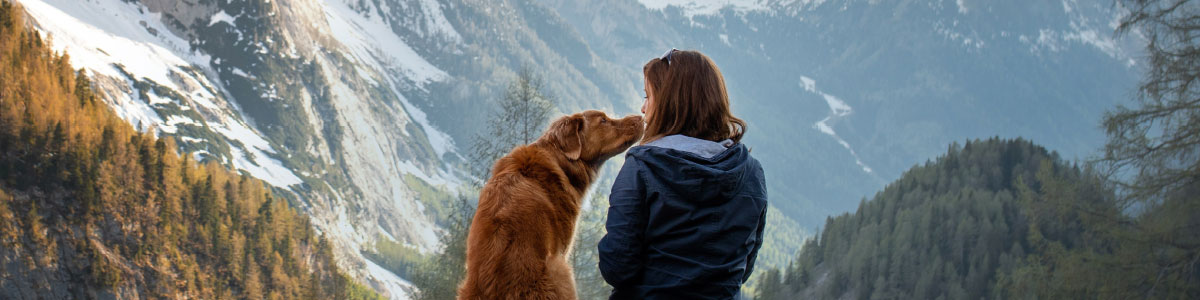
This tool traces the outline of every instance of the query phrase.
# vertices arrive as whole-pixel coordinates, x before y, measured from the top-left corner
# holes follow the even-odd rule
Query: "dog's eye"
[[[600,123],[602,123],[603,124],[608,122],[607,118],[600,118]]]

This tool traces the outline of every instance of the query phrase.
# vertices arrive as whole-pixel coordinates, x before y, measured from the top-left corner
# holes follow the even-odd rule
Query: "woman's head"
[[[732,115],[723,78],[718,67],[711,59],[697,51],[673,50],[663,57],[651,59],[643,68],[647,98],[642,110],[647,123],[643,143],[667,136],[677,134],[714,141],[729,139],[739,143],[746,129],[745,122]]]

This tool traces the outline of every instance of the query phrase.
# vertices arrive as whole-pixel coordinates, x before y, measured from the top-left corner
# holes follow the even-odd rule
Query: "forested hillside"
[[[307,218],[290,208],[286,200],[277,197],[257,179],[234,173],[215,163],[198,164],[187,155],[176,154],[173,140],[156,138],[153,133],[140,133],[115,115],[91,90],[89,80],[72,69],[66,54],[53,53],[40,34],[27,27],[23,10],[7,1],[0,1],[0,294],[5,298],[147,298],[350,299],[375,297],[373,292],[359,285],[338,270],[329,244],[315,233]]]
[[[1039,196],[1060,191],[1072,191],[1074,201],[1096,203],[1112,197],[1111,191],[1105,190],[1094,173],[1063,161],[1055,154],[1024,140],[989,139],[951,146],[948,153],[933,162],[913,168],[870,200],[862,203],[854,214],[845,214],[828,219],[819,237],[808,241],[797,259],[782,278],[778,271],[772,271],[758,288],[760,299],[834,298],[849,297],[855,299],[955,299],[1006,298],[997,284],[1025,264],[1026,258],[1043,251],[1033,240],[1031,228],[1040,228],[1040,239],[1062,242],[1069,247],[1079,246],[1080,226],[1078,216],[1058,219],[1031,220],[1028,211],[1043,206]]]
[[[1055,154],[1024,140],[992,139],[951,146],[949,152],[935,161],[913,168],[868,201],[862,202],[856,212],[829,218],[819,236],[806,242],[801,253],[786,271],[769,270],[757,287],[758,299],[987,299],[1030,298],[1058,299],[1071,298],[1102,299],[1157,298],[1186,299],[1200,295],[1196,282],[1196,234],[1185,229],[1196,222],[1187,218],[1196,212],[1194,188],[1159,203],[1149,203],[1139,208],[1121,207],[1118,195],[1100,173],[1062,160]]]
[[[1147,67],[1133,104],[1112,107],[1101,122],[1108,139],[1101,152],[1082,167],[1066,162],[1029,142],[992,139],[954,147],[937,161],[911,169],[869,201],[861,202],[857,212],[827,219],[822,235],[806,242],[801,253],[786,271],[771,270],[759,286],[759,299],[792,299],[796,297],[898,299],[976,299],[980,298],[1065,299],[1200,299],[1200,180],[1200,86],[1193,84],[1200,66],[1200,27],[1196,26],[1198,3],[1188,0],[1164,1],[1120,0],[1118,6],[1129,10],[1113,24],[1117,36],[1136,35],[1146,38]]]

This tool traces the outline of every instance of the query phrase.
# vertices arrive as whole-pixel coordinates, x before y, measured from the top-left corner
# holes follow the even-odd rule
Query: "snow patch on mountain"
[[[157,105],[175,103],[172,100],[161,96],[152,90],[145,95],[148,97],[147,102],[151,105]]]
[[[399,300],[409,299],[408,295],[399,292],[409,290],[415,289],[409,281],[403,279],[379,265],[369,259],[364,259],[366,266],[367,275],[373,279],[383,283],[385,286],[385,290],[391,293],[390,299]]]
[[[956,20],[947,25],[946,22],[940,20],[933,23],[933,28],[936,33],[944,38],[953,42],[957,42],[968,49],[977,51],[984,48],[986,44],[983,38],[980,37],[978,33],[972,30],[970,33],[964,33],[957,31],[959,30],[958,26],[960,23]]]
[[[234,27],[236,18],[227,14],[224,10],[216,12],[210,19],[210,23],[207,25],[210,27],[218,23],[223,22],[228,24]]]
[[[426,28],[432,28],[430,34],[440,34],[447,37],[452,41],[457,42],[461,42],[463,37],[456,31],[445,16],[440,7],[440,3],[436,0],[420,0],[420,5],[423,12],[424,20],[426,24]]]
[[[639,0],[646,8],[657,10],[663,10],[669,6],[673,6],[682,9],[685,15],[690,18],[699,15],[716,15],[721,9],[728,8],[741,12],[752,11],[764,11],[768,9],[767,1],[763,0]]]
[[[428,141],[439,159],[445,158],[446,153],[456,152],[452,137],[433,126],[423,111],[416,107],[404,96],[400,93],[393,80],[393,84],[390,86],[390,90],[401,102],[404,109],[414,121],[423,128]]]
[[[178,131],[177,125],[187,125],[202,126],[202,125],[189,118],[173,115],[171,115],[156,129],[164,133],[172,134],[176,134]]]
[[[277,153],[266,140],[244,124],[239,122],[224,122],[215,124],[210,124],[210,128],[226,137],[237,141],[242,144],[245,153],[236,145],[229,145],[234,158],[232,162],[236,168],[245,170],[255,177],[277,186],[286,188],[291,185],[303,183],[301,179],[279,161],[270,157],[268,153],[273,154]]]
[[[371,202],[388,219],[390,228],[409,228],[410,236],[423,252],[437,248],[438,240],[433,231],[436,225],[418,209],[414,195],[405,189],[404,174],[411,174],[420,178],[436,178],[438,174],[431,174],[415,167],[407,166],[398,143],[401,133],[388,129],[403,129],[405,125],[393,123],[411,121],[402,117],[405,112],[393,107],[376,105],[359,98],[352,87],[337,74],[330,72],[326,74],[333,97],[333,103],[341,118],[339,122],[345,130],[341,143],[343,149],[355,149],[345,153],[345,161],[349,175]],[[326,70],[335,70],[329,62],[318,56],[318,61]],[[363,221],[376,222],[373,217]],[[373,230],[376,226],[364,227]]]
[[[118,116],[130,123],[138,130],[144,130],[155,125],[163,122],[162,118],[145,102],[139,101],[131,97],[127,94],[116,94],[114,98],[106,100],[116,105],[110,105],[114,110]]]
[[[113,86],[97,86],[105,101],[124,119],[144,131],[153,128],[159,133],[174,134],[179,124],[194,123],[198,120],[182,121],[182,116],[161,116],[152,106],[175,102],[150,91],[146,100],[133,88],[134,83],[126,77],[126,73],[140,81],[147,80],[178,92],[204,109],[205,123],[213,130],[239,142],[242,145],[230,145],[233,165],[276,186],[286,188],[291,185],[301,183],[300,179],[280,162],[268,155],[277,153],[270,144],[244,122],[234,108],[217,103],[228,103],[213,93],[222,89],[210,85],[209,74],[216,74],[206,67],[211,59],[209,55],[192,51],[188,42],[174,35],[160,20],[161,14],[145,12],[139,5],[116,0],[77,1],[63,0],[18,0],[36,23],[36,28],[48,37],[54,50],[69,54],[72,66],[89,70],[94,78],[103,76],[103,82],[118,82]],[[183,109],[191,109],[186,103],[175,103]]]
[[[210,56],[190,51],[188,42],[175,36],[159,21],[160,15],[156,13],[141,13],[136,5],[119,1],[104,1],[100,3],[92,1],[50,0],[18,0],[38,23],[37,27],[50,37],[52,46],[58,51],[68,52],[73,66],[86,68],[104,75],[121,78],[121,74],[112,64],[121,64],[127,72],[150,79],[160,84],[170,85],[174,82],[169,77],[174,67],[194,64],[207,64]]]
[[[1118,41],[1109,35],[1103,34],[1093,28],[1084,27],[1072,22],[1070,31],[1061,31],[1050,29],[1040,29],[1035,36],[1022,34],[1018,36],[1018,40],[1023,43],[1029,45],[1029,50],[1036,54],[1048,52],[1053,53],[1066,50],[1072,44],[1079,44],[1091,46],[1111,57],[1121,61],[1130,67],[1136,65],[1136,61],[1120,46]]]
[[[249,149],[254,158],[251,160],[248,155],[236,146],[231,145],[230,150],[234,158],[233,165],[235,168],[247,171],[251,176],[265,181],[273,185],[285,188],[290,185],[303,183],[303,182],[279,161],[268,156],[262,151],[258,149]]]
[[[436,171],[432,174],[428,174],[420,169],[411,161],[403,161],[398,164],[401,171],[405,173],[413,175],[431,185],[443,187],[453,194],[457,195],[457,187],[462,186],[462,181],[456,177],[441,170]]]
[[[1010,33],[1002,30],[999,36],[1004,37],[1015,35],[1017,41],[1028,46],[1030,51],[1036,55],[1040,55],[1044,53],[1055,53],[1068,50],[1073,45],[1090,46],[1112,58],[1122,62],[1128,67],[1136,65],[1135,55],[1145,43],[1137,40],[1138,33],[1134,33],[1135,38],[1125,37],[1116,37],[1112,33],[1118,25],[1121,17],[1127,13],[1121,5],[1113,6],[1089,2],[1082,5],[1076,0],[1062,0],[1061,5],[1066,18],[1066,26],[1051,26],[1039,28],[1037,32],[1019,33]]]
[[[249,79],[257,79],[257,77],[253,75],[248,74],[248,73],[241,69],[236,67],[232,67],[231,69],[231,73],[235,75],[243,77]]]
[[[645,7],[652,10],[666,11],[669,6],[679,9],[685,17],[692,19],[697,16],[706,16],[717,15],[723,10],[728,9],[740,14],[755,12],[773,13],[783,11],[791,15],[820,6],[827,0],[637,0]]]
[[[823,133],[831,136],[842,146],[849,151],[851,155],[855,158],[856,163],[865,173],[874,174],[873,169],[864,163],[852,147],[834,131],[831,123],[848,116],[853,112],[852,108],[842,100],[832,95],[823,92],[817,89],[815,80],[805,76],[801,76],[800,81],[800,86],[807,91],[818,95],[822,97],[830,108],[830,115],[815,123],[813,127]]]
[[[348,48],[356,59],[363,65],[390,67],[398,70],[419,87],[430,82],[441,80],[448,77],[446,73],[428,62],[391,30],[390,26],[382,22],[380,18],[367,18],[356,12],[340,0],[324,0],[326,19],[330,30],[329,34]]]
[[[446,153],[455,151],[452,138],[432,125],[423,111],[411,104],[407,98],[401,94],[397,82],[410,81],[420,88],[429,83],[450,78],[447,74],[426,60],[396,34],[379,18],[368,18],[361,15],[339,0],[329,0],[324,2],[326,11],[326,18],[333,37],[351,50],[355,58],[366,65],[379,67],[384,74],[378,75],[391,79],[387,87],[401,100],[404,109],[414,121],[423,128],[427,138],[439,158],[443,157]],[[438,10],[436,15],[441,16],[441,21],[429,21],[439,24],[439,31],[447,31],[457,39],[461,39]],[[361,63],[356,70],[366,79],[372,78],[370,71],[364,69]],[[426,10],[426,18],[430,18],[431,11]]]
[[[121,12],[104,9],[90,13],[85,11],[89,3],[82,5],[66,5],[60,1],[18,0],[36,23],[36,28],[45,35],[54,51],[68,54],[73,67],[86,69],[94,75],[102,75],[126,82],[118,67],[157,82],[171,83],[167,76],[172,65],[187,64],[186,60],[177,56],[171,50],[164,48],[162,44],[171,45],[182,41],[163,40],[148,34],[145,29],[131,26],[127,23],[105,22],[104,19],[119,17]],[[124,91],[120,93],[114,93],[105,99],[120,117],[142,130],[164,121],[146,102]],[[128,56],[110,56],[109,51],[115,54],[131,54]],[[88,16],[89,20],[81,20],[75,16]],[[140,59],[122,59],[126,57],[137,57]],[[55,20],[47,23],[41,20]]]

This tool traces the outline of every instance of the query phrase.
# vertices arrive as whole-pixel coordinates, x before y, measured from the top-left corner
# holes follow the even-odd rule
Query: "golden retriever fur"
[[[491,176],[480,193],[478,208],[471,225],[467,241],[467,276],[458,291],[458,299],[576,299],[573,272],[567,260],[582,199],[604,161],[624,151],[641,138],[644,126],[641,116],[629,116],[615,121],[600,111],[590,110],[557,119],[542,137],[530,144],[517,147],[494,164]]]

